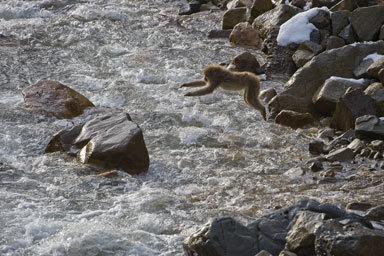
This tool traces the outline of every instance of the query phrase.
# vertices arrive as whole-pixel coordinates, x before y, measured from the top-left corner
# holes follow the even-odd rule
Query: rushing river
[[[185,238],[207,221],[215,217],[231,215],[246,223],[256,218],[258,214],[278,206],[286,206],[307,195],[321,201],[334,202],[347,195],[337,189],[319,190],[317,183],[291,182],[282,173],[308,159],[307,145],[313,136],[310,132],[297,132],[262,120],[258,112],[247,106],[239,93],[227,92],[220,90],[211,95],[202,97],[183,97],[187,89],[180,89],[179,84],[201,77],[203,66],[229,61],[245,49],[231,46],[225,39],[207,39],[209,30],[220,28],[222,11],[218,10],[180,17],[176,14],[184,1],[173,0],[0,0],[0,7],[0,200],[0,255],[183,255],[182,243]],[[45,147],[53,134],[64,128],[101,114],[127,112],[142,129],[150,157],[151,164],[148,173],[133,176],[119,171],[119,177],[109,179],[96,176],[73,159],[61,153],[43,154]],[[58,80],[88,97],[97,107],[72,120],[60,120],[23,109],[22,89],[41,79]],[[262,88],[279,87],[281,82],[262,82]],[[252,50],[254,54],[263,62],[262,52]]]

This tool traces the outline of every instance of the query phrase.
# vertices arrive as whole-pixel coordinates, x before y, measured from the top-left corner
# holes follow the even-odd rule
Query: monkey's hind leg
[[[206,85],[206,82],[203,80],[197,80],[195,81],[194,81],[187,83],[182,84],[180,87],[201,87]]]
[[[258,90],[253,86],[249,86],[249,87],[245,89],[243,94],[244,100],[247,104],[260,112],[264,120],[266,120],[266,111],[264,106],[260,101],[258,97],[259,95]]]

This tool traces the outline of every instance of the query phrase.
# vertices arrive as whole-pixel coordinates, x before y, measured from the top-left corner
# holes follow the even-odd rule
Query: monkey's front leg
[[[206,95],[212,93],[215,89],[215,87],[209,85],[199,90],[191,92],[188,92],[188,93],[184,95],[186,96],[199,96]]]
[[[199,87],[207,85],[205,84],[207,83],[203,80],[195,80],[197,81],[188,82],[190,83],[185,83],[180,86],[180,88],[185,87]]]

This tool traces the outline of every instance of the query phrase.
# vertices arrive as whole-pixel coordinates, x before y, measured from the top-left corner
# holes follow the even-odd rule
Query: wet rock
[[[352,149],[351,149],[347,147],[346,148],[342,148],[334,151],[330,153],[326,156],[327,160],[332,161],[348,161],[353,159],[355,155],[355,154]]]
[[[323,166],[322,161],[317,160],[313,162],[310,166],[311,171],[315,172],[319,172],[319,171],[323,170]]]
[[[293,179],[294,179],[298,178],[302,176],[306,173],[304,169],[300,167],[296,167],[292,168],[285,172],[284,175],[288,177],[288,178],[292,180]]]
[[[294,253],[287,250],[284,250],[280,252],[279,256],[296,256],[298,255]]]
[[[315,247],[316,255],[347,255],[345,256],[359,255],[363,256],[374,255],[384,250],[384,232],[379,231],[367,228],[357,223],[348,225],[344,225],[335,220],[328,220],[323,222],[323,224],[319,230],[315,242]]]
[[[352,11],[358,7],[356,0],[342,0],[337,4],[333,6],[330,10],[333,12],[336,11],[345,10]]]
[[[375,84],[371,84],[365,91],[366,94],[370,96],[373,100],[375,104],[377,111],[377,115],[380,116],[384,116],[384,86],[380,83],[373,83]]]
[[[322,46],[318,44],[311,41],[305,41],[300,44],[298,48],[292,56],[292,58],[298,68],[303,66],[316,55],[320,52],[322,51]]]
[[[42,80],[25,88],[22,92],[24,99],[24,106],[30,109],[40,111],[49,115],[52,115],[61,119],[69,119],[81,115],[87,107],[94,107],[93,103],[89,101],[86,97],[80,94],[74,90],[56,81],[50,80]]]
[[[272,99],[268,105],[270,110],[271,116],[274,117],[282,110],[291,110],[299,112],[303,112],[314,113],[315,111],[312,101],[313,96],[318,89],[324,82],[327,79],[332,76],[351,78],[353,77],[353,70],[360,62],[364,58],[368,55],[373,53],[384,54],[384,42],[362,43],[354,45],[350,45],[330,51],[323,52],[316,56],[309,62],[295,73],[285,85],[285,90]]]
[[[238,23],[242,22],[246,22],[248,19],[248,14],[247,9],[246,7],[242,7],[240,8],[230,9],[224,13],[222,23],[222,28],[223,30],[228,29],[233,29]]]
[[[346,93],[337,103],[335,112],[334,112],[331,124],[331,127],[340,130],[346,130],[355,128],[356,117],[357,118],[364,115],[376,115],[376,108],[372,99],[372,98],[367,95],[361,90],[353,90]]]
[[[351,149],[355,154],[359,154],[364,147],[366,146],[365,142],[357,138],[355,138],[347,147]]]
[[[200,10],[202,3],[198,1],[193,1],[189,3],[188,6],[183,7],[180,9],[178,14],[181,15],[189,15],[195,13],[200,12]]]
[[[341,38],[348,44],[351,44],[356,42],[357,41],[355,33],[351,24],[349,24],[345,27],[344,27],[338,35]]]
[[[245,71],[257,74],[260,74],[261,69],[258,61],[256,57],[250,53],[248,52],[244,52],[239,55],[233,58],[228,68],[230,70],[241,72]]]
[[[259,97],[263,102],[267,104],[273,97],[277,95],[276,90],[273,88],[269,88],[271,89],[267,89],[260,92],[260,96]]]
[[[273,9],[274,7],[274,6],[271,0],[254,0],[250,11],[251,13],[252,21],[257,17],[264,13]]]
[[[367,70],[367,72],[370,76],[379,80],[379,76],[378,74],[380,70],[384,68],[384,57],[382,57],[376,61],[369,66]],[[384,13],[384,8],[383,10]],[[384,5],[382,6],[384,7]]]
[[[236,25],[233,29],[229,37],[229,41],[230,41],[232,45],[242,46],[246,46],[260,48],[262,43],[258,30],[254,29],[250,23],[246,22],[241,22]]]
[[[374,221],[379,221],[384,220],[384,205],[380,205],[370,209],[370,210],[363,216],[369,220]]]
[[[316,140],[309,143],[309,152],[313,155],[320,155],[326,152],[324,149],[325,145],[323,141],[317,140]]]
[[[71,128],[62,130],[55,134],[48,144],[45,150],[45,153],[60,152],[67,152],[71,155],[74,156],[78,153],[79,149],[72,144],[80,133],[83,126],[84,125],[77,125]]]
[[[313,24],[314,26],[320,30],[321,29],[329,29],[330,25],[330,13],[327,11],[320,9],[317,14],[313,17],[309,19],[309,22]]]
[[[234,1],[230,1],[227,5],[227,9],[239,8],[240,7],[251,7],[252,3],[252,1],[250,0],[232,0]]]
[[[343,39],[337,36],[331,36],[327,38],[326,50],[329,50],[342,47],[345,46],[345,43]]]
[[[349,88],[356,89],[364,89],[366,86],[360,81],[352,79],[345,79],[337,77],[332,77],[327,79],[324,83],[314,95],[312,100],[315,107],[318,112],[325,114],[330,114],[336,109],[336,105],[339,99],[344,96],[344,95]]]
[[[313,122],[314,120],[311,114],[309,113],[301,113],[289,110],[283,110],[277,115],[275,119],[275,123],[282,124],[280,125],[288,126],[294,129],[302,127],[309,124]]]
[[[208,35],[209,40],[210,39],[223,38],[229,38],[230,35],[232,31],[232,29],[229,29],[225,30],[211,30]]]
[[[356,128],[355,126],[356,137],[362,139],[375,139],[384,140],[384,121],[373,115],[366,115],[360,117],[356,119]]]
[[[346,209],[350,210],[365,211],[371,208],[372,206],[372,204],[364,202],[352,202],[347,204]]]
[[[384,22],[384,5],[377,5],[368,7],[358,8],[352,12],[350,21],[360,41],[371,41],[375,39],[375,35],[378,34],[381,27]]]
[[[313,0],[312,3],[312,7],[321,7],[325,6],[329,8],[330,8],[339,2],[341,0]]]
[[[337,35],[341,32],[343,28],[347,26],[349,22],[348,18],[350,13],[348,10],[340,10],[342,11],[337,11],[331,12],[330,19],[331,17],[332,31],[332,35],[336,36]]]
[[[315,253],[314,243],[316,238],[315,234],[317,227],[324,219],[325,215],[308,211],[304,212],[301,212],[297,214],[293,222],[293,224],[287,235],[286,240],[286,246],[288,250],[293,252],[299,255],[314,255]]]

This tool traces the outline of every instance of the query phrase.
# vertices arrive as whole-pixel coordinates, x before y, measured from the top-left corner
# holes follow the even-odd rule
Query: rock
[[[268,252],[264,250],[261,251],[257,254],[254,256],[274,256]]]
[[[382,151],[384,148],[384,141],[380,140],[374,140],[370,142],[369,147],[374,150]]]
[[[313,155],[320,155],[324,153],[325,153],[324,147],[325,147],[324,141],[316,140],[309,143],[309,152]]]
[[[332,139],[335,135],[334,129],[330,128],[326,128],[319,130],[317,137],[323,139],[328,139],[328,140]]]
[[[372,77],[379,80],[379,76],[378,74],[380,70],[384,68],[384,57],[382,57],[376,61],[369,66],[367,70],[367,73]],[[384,5],[383,6],[384,8]],[[384,9],[383,10],[384,12]]]
[[[351,44],[357,41],[355,33],[351,24],[348,24],[347,26],[342,29],[342,31],[337,35],[341,38],[348,44]]]
[[[325,215],[308,211],[304,211],[306,212],[301,212],[297,214],[293,222],[293,224],[287,235],[286,240],[286,248],[291,251],[299,255],[314,255],[315,253],[314,243],[316,238],[315,233],[318,225],[320,225],[324,219]]]
[[[352,149],[355,154],[359,154],[361,151],[366,145],[363,141],[357,138],[355,138],[347,147],[351,149]]]
[[[214,219],[212,222],[205,225],[199,230],[184,240],[184,245],[183,245],[185,254],[189,256],[198,255],[220,256],[225,255],[236,255],[253,256],[259,252],[257,244],[258,242],[252,231],[235,220],[229,217],[225,218]]]
[[[328,154],[326,157],[328,161],[333,161],[331,162],[338,161],[348,161],[353,159],[355,155],[352,149],[351,149],[347,147],[346,148],[342,148],[334,151]]]
[[[322,51],[322,46],[318,44],[311,41],[305,41],[301,43],[296,51],[292,56],[292,58],[295,63],[298,67],[302,67],[303,66],[316,55],[320,52]]]
[[[337,4],[333,6],[333,7],[329,10],[333,12],[336,11],[345,10],[352,11],[358,7],[356,0],[342,0]]]
[[[61,119],[69,119],[81,115],[87,107],[94,107],[93,103],[89,101],[86,97],[80,94],[74,90],[56,81],[50,80],[42,80],[23,89],[22,93],[24,98],[24,106],[30,109],[40,111],[49,115],[51,115]]]
[[[45,153],[60,152],[67,152],[71,155],[74,156],[78,153],[79,149],[76,147],[74,147],[73,143],[77,137],[80,133],[83,126],[84,125],[78,125],[69,129],[65,129],[60,131],[54,135],[52,139],[50,141],[45,150]]]
[[[181,15],[190,15],[194,13],[200,12],[200,10],[202,3],[198,1],[193,1],[189,3],[188,7],[183,7],[180,9],[178,14]]]
[[[300,128],[313,122],[314,121],[312,115],[309,113],[301,113],[289,110],[283,110],[276,116],[275,120],[275,124],[276,123],[293,128],[293,129]]]
[[[315,241],[315,249],[316,255],[340,255],[351,256],[358,255],[363,256],[376,255],[384,250],[384,232],[367,228],[357,223],[351,224],[346,226],[335,220],[328,220],[323,222],[323,225],[317,230],[318,234]]]
[[[360,63],[354,70],[353,72],[355,77],[358,78],[368,78],[369,76],[367,72],[368,69],[370,65],[374,62],[371,58],[366,58],[368,59],[363,59]]]
[[[292,0],[291,2],[291,6],[292,5],[301,9],[304,9],[305,5],[306,7],[307,1],[305,0]]]
[[[384,116],[384,86],[380,83],[372,83],[365,91],[365,93],[370,96],[373,100],[375,104],[377,111],[377,115],[380,116]]]
[[[317,14],[313,17],[309,19],[309,22],[313,24],[314,26],[320,30],[321,29],[329,29],[330,27],[330,15],[329,11],[326,11],[322,9],[320,9]]]
[[[335,129],[344,131],[346,130],[355,128],[355,122],[358,117],[365,115],[376,115],[376,108],[372,99],[361,90],[353,90],[348,92],[341,98],[339,100],[336,106],[336,109],[333,115],[332,120],[330,127]]]
[[[310,166],[311,171],[314,172],[318,172],[322,170],[323,170],[323,165],[321,161],[319,160],[317,160],[313,162]]]
[[[330,8],[339,2],[341,0],[313,0],[312,3],[312,7],[321,7],[325,6],[329,8]]]
[[[384,205],[380,205],[370,209],[370,210],[363,216],[369,220],[374,221],[380,221],[384,220]]]
[[[304,175],[305,175],[305,170],[303,168],[299,167],[295,167],[293,168],[292,168],[286,171],[284,174],[286,176],[290,179],[295,179],[300,177]]]
[[[314,95],[312,101],[317,111],[324,114],[331,114],[335,110],[338,100],[343,97],[346,92],[349,88],[356,89],[364,89],[366,86],[359,80],[349,79],[345,79],[338,77],[332,77],[327,79],[324,83]]]
[[[233,29],[237,24],[241,22],[246,22],[248,19],[247,7],[242,7],[240,8],[230,9],[224,13],[222,23],[222,28],[223,30],[228,29]]]
[[[259,74],[261,70],[260,69],[260,65],[256,57],[250,53],[248,52],[244,52],[239,55],[233,58],[229,66],[228,67],[229,70],[241,72],[245,71],[250,72],[255,74]]]
[[[327,50],[329,50],[342,47],[345,46],[345,43],[343,39],[337,36],[329,36],[327,40],[326,49]]]
[[[268,35],[272,33],[272,31],[280,27],[284,23],[295,15],[301,11],[300,9],[292,6],[283,4],[278,4],[275,8],[260,15],[255,19],[252,25],[256,29],[260,32],[261,38],[265,39]],[[276,40],[277,33],[275,38]]]
[[[254,0],[250,11],[251,13],[252,21],[257,17],[264,13],[273,9],[274,7],[274,6],[271,0]]]
[[[370,41],[374,40],[384,22],[384,5],[376,5],[374,6],[358,8],[352,12],[350,21],[360,41]]]
[[[380,81],[384,86],[384,68],[382,69],[378,72],[379,79]]]
[[[345,27],[349,24],[349,20],[348,20],[350,13],[350,11],[346,10],[340,10],[342,11],[337,11],[331,12],[330,19],[331,19],[332,29],[332,35],[336,36],[337,35],[342,31],[344,27]]]
[[[360,117],[356,119],[356,125],[355,127],[356,137],[362,139],[375,139],[384,140],[384,121],[373,115],[366,115]]]
[[[280,252],[279,256],[296,256],[298,255],[294,253],[287,250],[284,250]]]
[[[229,29],[225,30],[211,30],[208,35],[209,40],[210,39],[223,38],[229,38],[230,35],[232,31],[232,29]]]
[[[313,96],[318,89],[324,82],[327,79],[332,76],[351,78],[353,77],[353,71],[363,58],[373,53],[384,54],[384,42],[380,41],[378,42],[362,43],[354,45],[350,45],[330,51],[323,52],[316,56],[309,62],[295,73],[285,85],[285,90],[280,93],[269,102],[269,107],[272,119],[282,110],[291,110],[299,112],[303,112],[314,113],[315,111],[312,101]]]
[[[379,40],[384,40],[384,25],[382,25],[380,31],[379,36]]]
[[[227,6],[227,9],[232,9],[242,7],[250,7],[252,5],[252,1],[250,0],[234,0],[230,1],[226,6]]]
[[[277,95],[276,90],[273,88],[269,88],[271,89],[267,89],[260,92],[260,94],[259,98],[266,104],[275,96]]]
[[[233,29],[229,37],[229,41],[230,41],[232,45],[243,46],[247,46],[259,48],[261,47],[262,41],[257,30],[252,27],[252,25],[247,22],[239,22]]]
[[[352,202],[347,204],[346,209],[350,210],[365,211],[371,208],[372,206],[372,204],[364,202]]]

